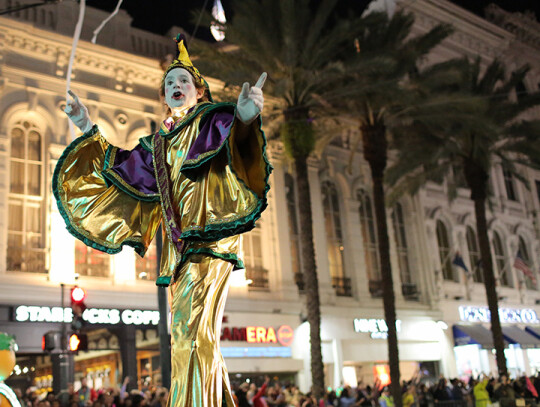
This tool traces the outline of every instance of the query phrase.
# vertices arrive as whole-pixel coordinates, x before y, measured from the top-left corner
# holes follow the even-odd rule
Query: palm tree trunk
[[[486,209],[485,211],[486,199],[477,196],[474,200],[477,230],[485,285],[486,294],[488,306],[491,316],[491,328],[496,354],[496,358],[499,376],[503,375],[507,375],[507,370],[506,361],[504,353],[504,342],[498,310],[498,298],[496,290],[496,285],[493,270],[493,265],[490,250],[490,246],[486,218]]]
[[[310,189],[308,175],[307,157],[295,157],[295,168],[299,200],[299,217],[301,240],[301,247],[302,269],[306,300],[307,318],[310,325],[310,347],[311,353],[312,391],[318,400],[324,395],[324,373],[321,348],[320,326],[321,322],[320,307],[319,290],[313,238],[313,227]]]
[[[400,380],[399,355],[396,325],[395,299],[391,266],[386,211],[384,185],[384,173],[387,163],[387,152],[386,129],[384,125],[376,123],[376,124],[362,126],[364,156],[370,165],[373,187],[373,194],[378,242],[378,247],[381,269],[383,296],[383,303],[388,332],[387,342],[388,346],[388,357],[390,369],[391,387],[391,392],[396,407],[402,407],[402,396]]]
[[[464,159],[464,172],[467,183],[471,191],[471,199],[473,200],[475,208],[476,223],[485,287],[488,306],[491,316],[491,328],[496,355],[497,366],[499,372],[499,376],[503,374],[507,375],[507,370],[506,361],[504,353],[504,343],[498,309],[498,298],[496,290],[496,283],[494,275],[486,217],[487,188],[489,180],[489,175],[485,170],[475,163],[474,159]]]

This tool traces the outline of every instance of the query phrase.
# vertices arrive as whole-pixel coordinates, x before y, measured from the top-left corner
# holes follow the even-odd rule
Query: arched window
[[[375,223],[375,218],[370,196],[363,190],[359,190],[357,196],[359,203],[359,212],[364,250],[364,255],[368,279],[371,281],[381,281],[381,275],[378,251],[378,242]]]
[[[261,228],[261,221],[256,223],[255,228],[249,232],[242,235],[243,249],[243,260],[245,264],[246,274],[246,279],[253,281],[248,287],[251,290],[268,290],[269,288],[268,270],[263,267],[262,247]]]
[[[437,219],[436,227],[436,231],[438,247],[440,261],[444,280],[454,281],[458,281],[457,273],[454,273],[451,261],[450,242],[448,234],[447,229],[443,222]]]
[[[110,255],[85,245],[84,243],[77,239],[75,240],[75,273],[80,276],[97,277],[110,277]]]
[[[401,204],[397,203],[392,212],[392,219],[394,231],[395,241],[398,259],[401,281],[402,284],[413,284],[410,265],[409,263],[408,248],[403,212]]]
[[[480,283],[484,283],[483,273],[480,262],[481,256],[479,249],[475,232],[472,227],[468,226],[466,232],[466,237],[469,256],[469,260],[473,281]]]
[[[504,252],[503,245],[502,241],[498,233],[494,231],[493,234],[493,240],[492,240],[494,255],[495,256],[494,261],[495,275],[499,277],[500,285],[503,286],[512,287],[511,268],[506,266],[506,260]]]
[[[332,284],[336,291],[336,295],[350,296],[351,292],[350,279],[345,277],[344,264],[344,252],[338,194],[335,186],[332,182],[326,181],[322,185],[323,205],[327,243],[328,257],[330,270],[330,274],[332,278]]]
[[[298,213],[298,203],[294,179],[291,174],[285,173],[286,202],[287,204],[288,213],[289,235],[291,244],[290,251],[290,257],[295,280],[299,290],[304,290],[304,285],[301,264],[301,246],[300,231]]]
[[[136,279],[143,280],[148,280],[155,281],[157,278],[157,262],[158,264],[156,241],[157,235],[156,235],[147,250],[145,256],[141,258],[139,255],[135,255],[136,257],[135,263],[136,271]]]
[[[46,273],[45,260],[44,207],[44,187],[46,183],[43,178],[44,170],[42,136],[38,127],[33,123],[27,120],[22,120],[15,123],[10,132],[11,140],[10,171],[10,187],[8,199],[9,205],[8,228],[7,271],[22,271],[40,273]]]
[[[530,272],[531,272],[533,277],[536,279],[536,273],[531,266],[531,260],[529,252],[525,241],[520,235],[519,240],[519,248],[518,253],[520,254],[521,258]],[[525,284],[526,288],[532,290],[537,290],[536,284],[532,281],[531,277],[522,271],[518,271],[522,274]]]

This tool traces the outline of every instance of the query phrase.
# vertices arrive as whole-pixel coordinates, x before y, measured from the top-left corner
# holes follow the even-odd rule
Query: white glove
[[[250,87],[249,82],[244,83],[240,94],[238,98],[236,115],[245,125],[249,124],[262,112],[264,101],[262,89],[263,86],[267,77],[266,72],[263,72],[253,87]]]
[[[84,104],[80,101],[76,94],[69,89],[68,93],[73,99],[68,101],[64,110],[70,120],[84,133],[88,131],[93,127],[93,123],[90,118],[88,110]]]

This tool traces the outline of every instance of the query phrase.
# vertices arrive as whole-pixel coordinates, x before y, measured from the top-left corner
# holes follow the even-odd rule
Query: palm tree
[[[231,7],[234,12],[233,20],[224,26],[227,41],[226,52],[220,52],[206,47],[198,52],[202,57],[200,61],[206,72],[210,72],[232,84],[238,84],[250,78],[257,78],[263,70],[269,74],[264,93],[274,96],[280,101],[276,109],[264,114],[280,125],[277,131],[294,166],[298,196],[310,197],[307,159],[314,150],[317,137],[316,119],[321,119],[328,114],[326,93],[331,89],[334,98],[345,92],[343,85],[336,92],[336,85],[344,83],[341,79],[342,72],[340,60],[348,48],[353,49],[352,38],[362,30],[361,17],[339,18],[336,12],[337,0],[325,0],[318,2],[307,0],[237,0]],[[299,199],[299,223],[302,242],[301,249],[301,259],[306,305],[307,319],[310,325],[311,368],[314,396],[321,397],[324,393],[324,375],[321,349],[320,326],[321,319],[317,268],[313,240],[311,199]],[[376,65],[377,61],[370,61],[370,65]],[[364,65],[366,71],[374,69]]]
[[[391,184],[395,183],[400,191],[416,192],[425,181],[434,179],[439,181],[456,168],[460,170],[470,191],[475,210],[477,231],[488,306],[491,314],[491,329],[493,337],[499,374],[507,374],[507,369],[504,354],[504,344],[498,311],[498,300],[486,218],[490,175],[496,165],[500,164],[517,179],[526,182],[521,170],[526,167],[540,168],[540,121],[526,119],[523,113],[540,103],[540,93],[514,92],[521,87],[529,68],[524,66],[514,71],[507,77],[503,63],[494,59],[482,74],[480,58],[472,62],[465,59],[461,65],[460,80],[456,86],[441,86],[437,92],[451,94],[468,94],[472,97],[483,99],[470,113],[468,119],[455,121],[451,125],[441,126],[435,123],[426,124],[419,121],[413,121],[396,132],[396,137],[410,148],[401,148],[399,158],[389,173],[387,181]]]
[[[388,228],[386,214],[384,180],[391,140],[389,131],[396,120],[400,120],[412,113],[411,108],[415,103],[426,103],[426,95],[421,92],[420,82],[411,80],[418,75],[417,66],[430,51],[453,31],[449,25],[438,25],[423,35],[411,36],[411,29],[414,22],[414,15],[399,11],[391,19],[384,13],[373,13],[371,21],[366,22],[366,27],[356,39],[356,55],[347,67],[351,81],[356,84],[354,91],[344,102],[352,118],[359,123],[360,135],[357,144],[362,143],[364,158],[370,166],[371,174],[382,282],[384,312],[388,328],[388,355],[390,370],[392,395],[397,406],[401,406],[401,395],[398,346],[397,340],[395,300],[389,250]],[[371,59],[383,59],[387,62],[382,69],[372,72],[365,72],[356,65]],[[431,70],[425,78],[439,76],[440,81],[447,82],[446,66]]]

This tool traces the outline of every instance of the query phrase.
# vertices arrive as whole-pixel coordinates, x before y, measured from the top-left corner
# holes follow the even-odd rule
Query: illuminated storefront
[[[489,328],[491,316],[488,307],[469,306],[457,306],[459,321],[453,324],[452,331],[457,375],[464,377],[469,376],[477,376],[481,373],[493,373],[497,372],[492,334]],[[500,307],[499,314],[505,346],[505,355],[509,374],[514,377],[523,373],[530,375],[540,368],[540,326],[540,321],[535,310],[530,308],[522,308]]]

